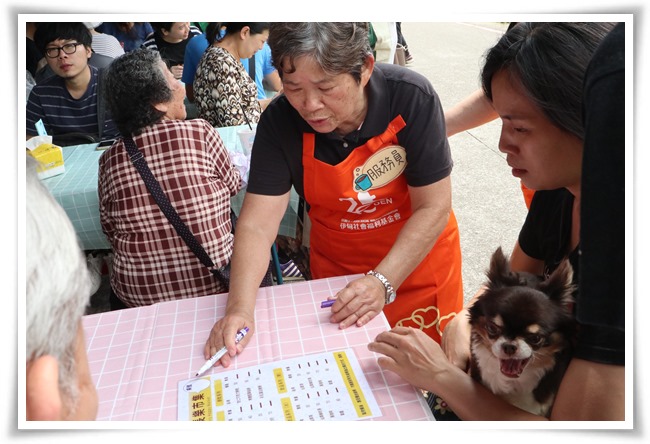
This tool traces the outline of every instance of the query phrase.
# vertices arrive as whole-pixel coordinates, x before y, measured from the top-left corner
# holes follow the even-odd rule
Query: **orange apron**
[[[303,133],[304,196],[310,206],[309,215],[311,223],[310,240],[310,266],[313,278],[319,278],[362,273],[374,268],[388,253],[404,224],[412,214],[411,203],[406,179],[403,173],[406,166],[406,151],[397,144],[397,134],[406,124],[400,115],[389,124],[385,132],[357,148],[342,162],[334,166],[321,162],[314,157],[315,133]],[[448,223],[430,252],[397,290],[397,297],[394,303],[384,306],[384,312],[391,326],[409,326],[421,329],[438,342],[445,325],[463,306],[460,244],[457,223],[452,211]]]
[[[530,209],[530,204],[531,206],[532,199],[536,191],[528,188],[521,182],[520,184],[524,198],[527,209]]]

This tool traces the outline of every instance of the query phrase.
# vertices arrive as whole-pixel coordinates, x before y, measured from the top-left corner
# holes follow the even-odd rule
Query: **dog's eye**
[[[545,341],[545,337],[541,335],[537,334],[531,334],[526,337],[526,342],[527,342],[532,346],[542,346]]]
[[[489,321],[486,325],[486,329],[488,336],[492,339],[496,338],[496,337],[500,336],[501,332],[501,328],[495,324]]]

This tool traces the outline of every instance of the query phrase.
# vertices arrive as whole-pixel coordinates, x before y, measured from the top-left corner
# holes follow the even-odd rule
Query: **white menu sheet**
[[[178,420],[191,421],[237,421],[244,420],[289,421],[356,420],[381,416],[381,412],[352,348],[337,351],[320,353],[233,370],[227,370],[197,378],[181,381],[178,385]]]

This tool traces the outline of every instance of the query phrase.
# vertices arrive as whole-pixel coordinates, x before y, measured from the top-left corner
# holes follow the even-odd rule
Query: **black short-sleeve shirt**
[[[551,274],[567,254],[574,271],[573,282],[577,289],[580,281],[581,247],[569,251],[574,196],[567,189],[544,191],[536,191],[525,222],[520,232],[518,240],[523,252],[536,259],[544,261],[546,275]],[[589,325],[581,317],[581,312],[585,310],[584,305],[589,306],[597,303],[588,292],[575,290],[574,296],[577,302],[575,308],[578,324],[577,342],[574,356],[600,363],[620,365],[624,364],[624,331],[611,327]]]
[[[368,110],[365,120],[359,129],[343,137],[333,133],[316,135],[315,157],[328,164],[335,165],[346,159],[353,149],[364,144],[371,138],[384,132],[392,120],[399,114],[405,121],[407,126],[397,134],[399,144],[406,149],[407,161],[405,176],[409,185],[416,187],[434,183],[450,175],[452,167],[452,160],[445,127],[444,116],[439,98],[429,81],[423,76],[407,68],[388,64],[376,64],[366,88],[368,99]],[[247,192],[265,195],[280,195],[289,191],[293,185],[298,194],[304,197],[303,185],[302,142],[303,133],[315,133],[292,106],[283,94],[272,101],[262,115],[258,125],[252,154],[251,167]]]
[[[574,196],[564,188],[554,190],[541,190],[535,192],[526,220],[519,234],[519,243],[522,251],[531,257],[543,261],[545,266],[544,274],[548,276],[553,272],[564,258],[568,256],[574,271],[574,280],[577,286],[577,277],[579,273],[579,259],[578,248],[569,251],[571,233]]]

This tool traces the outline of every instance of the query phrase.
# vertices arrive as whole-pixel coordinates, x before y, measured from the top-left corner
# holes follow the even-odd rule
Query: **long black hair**
[[[583,81],[587,66],[595,50],[615,24],[602,22],[576,23],[565,23],[521,22],[513,26],[504,34],[496,45],[488,51],[481,75],[482,86],[486,96],[492,101],[492,79],[497,72],[504,70],[514,79],[521,84],[529,97],[555,126],[583,139],[584,133],[582,114]]]

